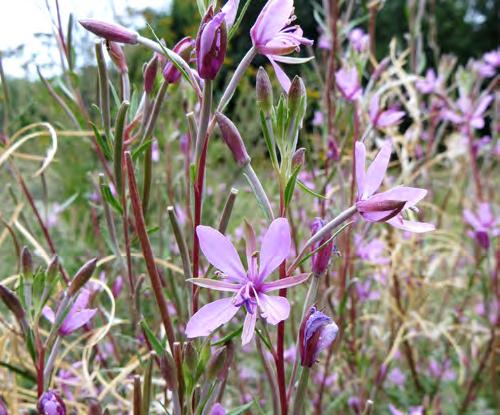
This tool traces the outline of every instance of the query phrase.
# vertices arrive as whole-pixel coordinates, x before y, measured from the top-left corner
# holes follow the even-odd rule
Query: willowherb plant
[[[5,142],[0,149],[0,164],[23,195],[9,186],[9,205],[0,212],[6,231],[0,235],[0,250],[9,234],[18,259],[15,273],[1,269],[0,298],[4,312],[0,321],[0,384],[0,414],[40,412],[47,415],[119,413],[213,414],[448,413],[495,407],[495,387],[480,389],[484,377],[495,374],[494,356],[500,312],[498,285],[500,223],[493,177],[498,171],[498,119],[498,88],[499,51],[494,51],[460,69],[445,55],[435,68],[417,68],[422,52],[414,41],[406,49],[392,41],[388,57],[378,63],[374,54],[377,1],[369,4],[370,34],[350,23],[352,7],[336,1],[315,5],[315,16],[321,32],[316,46],[295,15],[294,0],[267,0],[248,33],[252,46],[230,72],[232,41],[252,2],[199,0],[198,31],[170,46],[149,28],[150,37],[118,24],[85,18],[65,36],[58,19],[56,35],[63,59],[62,92],[39,73],[42,83],[64,118],[22,126],[17,132],[5,128]],[[55,187],[51,172],[65,157],[58,148],[63,137],[90,137],[93,164],[83,177],[78,175],[77,194],[49,209],[49,188]],[[83,28],[99,38],[95,45],[97,90],[94,103],[89,104],[73,67],[72,31]],[[45,157],[21,153],[19,148],[32,139],[49,137],[52,143]],[[131,79],[130,47],[149,52],[138,81]],[[75,157],[75,165],[66,164],[58,180],[67,181],[85,157],[81,149],[67,148]],[[266,57],[274,74],[251,65],[258,54]],[[41,188],[24,171],[33,160],[41,163],[33,178],[41,177]],[[300,65],[302,76],[289,77],[280,64]],[[492,137],[477,138],[488,128]],[[6,101],[9,93],[2,75]],[[114,69],[107,66],[105,50]]]

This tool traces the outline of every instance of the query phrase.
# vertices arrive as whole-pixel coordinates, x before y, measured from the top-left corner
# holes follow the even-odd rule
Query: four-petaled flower
[[[309,60],[308,58],[304,59],[285,56],[290,54],[295,51],[299,51],[301,45],[312,45],[313,41],[304,37],[302,29],[299,25],[289,26],[297,18],[294,14],[294,0],[269,0],[262,10],[250,31],[251,39],[256,50],[267,57],[272,65],[279,81],[284,90],[288,92],[291,82],[286,74],[277,62],[292,64],[302,63]]]
[[[246,239],[246,249],[248,270],[244,269],[237,251],[227,237],[211,227],[201,225],[197,227],[196,232],[199,239],[201,249],[208,261],[219,270],[223,277],[222,281],[204,278],[194,278],[190,280],[193,284],[203,287],[221,291],[232,292],[234,296],[217,300],[204,306],[193,315],[186,326],[186,334],[188,338],[206,336],[222,325],[230,321],[242,306],[246,310],[246,316],[243,327],[242,338],[243,344],[248,344],[252,339],[259,309],[262,317],[270,324],[275,325],[289,317],[290,305],[286,298],[278,296],[268,296],[268,292],[297,285],[303,282],[308,278],[309,274],[301,274],[266,283],[266,278],[288,257],[291,245],[290,228],[287,219],[279,218],[272,222],[263,238],[260,254],[256,252],[255,236],[251,227],[247,226]]]
[[[400,123],[405,114],[403,111],[399,111],[393,108],[388,108],[390,109],[384,111],[380,107],[380,98],[378,94],[374,94],[370,101],[369,110],[369,114],[370,120],[374,128],[385,128],[397,125]]]
[[[342,68],[337,71],[335,75],[336,84],[340,92],[345,99],[351,102],[358,100],[361,96],[363,91],[361,86],[358,72],[356,68],[352,67],[353,68]]]
[[[356,142],[355,149],[355,173],[358,192],[357,196],[356,205],[358,211],[365,220],[371,222],[386,222],[393,226],[407,231],[419,233],[435,230],[434,225],[427,223],[407,220],[403,219],[402,211],[414,207],[425,196],[428,190],[412,187],[398,186],[381,193],[375,193],[380,186],[383,180],[390,160],[391,152],[391,143],[386,141],[369,168],[365,171],[366,148],[362,142]]]

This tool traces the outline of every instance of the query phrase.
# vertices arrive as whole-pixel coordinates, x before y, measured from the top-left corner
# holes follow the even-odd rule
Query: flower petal
[[[386,172],[389,162],[392,150],[392,145],[390,141],[386,141],[366,172],[366,176],[364,193],[364,197],[368,197],[372,195],[380,186],[382,182]]]
[[[415,233],[423,233],[435,230],[435,226],[433,224],[415,221],[411,221],[402,219],[401,215],[399,215],[387,221],[391,225],[397,228],[407,231]]]
[[[357,141],[355,144],[355,171],[357,188],[358,194],[358,198],[361,199],[364,192],[365,180],[365,171],[366,153],[366,149],[364,143]]]
[[[233,305],[233,297],[224,298],[207,304],[198,310],[190,319],[187,324],[185,332],[187,337],[191,338],[210,335],[215,329],[228,322],[232,319],[239,309],[240,308]]]
[[[244,322],[243,326],[242,337],[242,344],[243,346],[249,343],[253,338],[255,329],[257,314],[256,312],[252,313],[247,313]]]
[[[404,186],[397,186],[387,191],[374,195],[370,200],[375,201],[388,200],[392,200],[405,201],[407,202],[404,207],[404,209],[414,206],[422,199],[426,196],[428,190],[424,189]]]
[[[284,71],[274,60],[274,59],[269,56],[267,56],[273,67],[276,75],[280,84],[287,94],[289,90],[291,85],[291,82],[289,78]]]
[[[262,317],[266,319],[267,323],[275,325],[282,321],[287,319],[289,315],[290,311],[290,305],[288,301],[285,297],[275,296],[268,296],[262,293],[258,295],[259,301],[259,305],[261,312]]]
[[[290,251],[291,243],[290,227],[286,218],[278,218],[272,222],[263,238],[260,255],[260,269],[259,280],[262,281],[276,269],[287,257]]]
[[[89,322],[96,313],[98,309],[80,309],[76,311],[71,310],[58,331],[63,335],[68,335],[72,333],[80,328]]]
[[[244,269],[239,256],[236,250],[228,238],[223,235],[219,231],[207,226],[199,225],[196,230],[199,240],[201,249],[208,261],[218,269],[225,273],[230,281],[237,282],[246,282],[246,273]]]
[[[42,310],[42,315],[52,324],[54,324],[55,320],[55,314],[52,309],[48,306],[44,306]]]
[[[267,283],[263,284],[262,289],[263,292],[266,292],[284,288],[288,288],[302,283],[306,281],[309,277],[311,273],[303,273],[296,276],[288,277]]]
[[[235,21],[239,5],[240,0],[228,0],[225,5],[221,8],[221,10],[225,15],[227,30],[230,30]]]
[[[250,32],[253,43],[255,46],[264,45],[271,40],[288,24],[290,16],[293,12],[293,0],[269,0],[263,8]]]
[[[228,282],[224,281],[206,278],[193,278],[186,280],[196,285],[202,287],[211,289],[219,291],[232,292],[237,292],[241,287],[241,285]]]

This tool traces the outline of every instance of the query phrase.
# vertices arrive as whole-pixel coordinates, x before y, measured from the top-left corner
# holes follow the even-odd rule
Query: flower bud
[[[214,15],[213,8],[210,6],[202,21],[196,39],[196,53],[198,74],[203,79],[214,80],[223,63],[225,57],[227,45],[227,33],[224,13],[220,12]]]
[[[220,403],[216,403],[211,409],[209,415],[226,415],[227,413],[223,407]]]
[[[305,157],[306,149],[304,148],[298,148],[300,149],[296,150],[292,157],[292,169],[294,170],[298,167],[302,167],[305,163]]]
[[[217,111],[216,115],[216,119],[220,129],[222,137],[224,141],[229,148],[235,160],[240,166],[244,166],[250,162],[250,158],[247,152],[243,141],[239,132],[236,127],[228,117]]]
[[[57,255],[55,255],[50,262],[47,267],[46,272],[47,283],[50,284],[53,282],[57,275],[58,274],[59,262]]]
[[[304,116],[305,111],[307,102],[307,95],[305,86],[302,80],[299,76],[295,76],[291,84],[288,94],[288,108],[292,115],[300,119]]]
[[[26,277],[31,278],[33,274],[33,261],[31,253],[28,247],[25,245],[22,249],[21,254],[21,270],[22,274]]]
[[[264,113],[268,113],[271,111],[273,104],[273,91],[271,82],[269,77],[267,73],[263,67],[259,67],[257,74],[256,81],[256,86],[257,102],[261,109]]]
[[[84,286],[87,281],[91,278],[97,264],[97,258],[95,258],[90,260],[86,263],[78,270],[70,284],[68,290],[68,294],[71,298],[78,290]]]
[[[361,216],[363,216],[365,220],[375,222],[384,222],[394,217],[400,213],[406,205],[406,201],[392,200],[374,200],[368,199],[356,202],[356,207]]]
[[[183,352],[184,359],[183,359],[185,364],[190,371],[190,372],[194,373],[196,369],[198,361],[198,355],[192,343],[193,342],[189,342],[185,344],[184,349],[184,354]]]
[[[173,51],[180,55],[185,61],[189,60],[189,57],[194,46],[194,40],[190,37],[186,37],[182,39],[174,46]],[[179,71],[171,61],[168,61],[165,66],[163,70],[163,76],[165,80],[168,84],[174,84],[180,81],[181,75]]]
[[[1,396],[0,397],[0,415],[9,415],[9,413],[5,402]]]
[[[118,69],[120,73],[128,72],[128,66],[127,68],[126,58],[121,45],[115,42],[107,41],[106,44],[106,48],[111,59]]]
[[[112,23],[104,22],[99,20],[91,19],[83,19],[78,22],[86,29],[98,36],[110,41],[121,43],[132,44],[136,44],[138,41],[139,34],[120,25]]]
[[[148,95],[152,92],[158,68],[158,58],[156,53],[146,65],[144,71],[144,90]]]
[[[66,415],[66,407],[63,401],[57,392],[53,390],[48,390],[41,396],[38,402],[37,408],[40,415]]]
[[[301,324],[299,334],[299,342],[301,362],[302,366],[311,368],[316,361],[320,352],[330,346],[337,336],[338,331],[338,327],[332,319],[323,313],[317,310],[314,305],[305,316]]]
[[[0,283],[0,298],[8,309],[13,313],[16,318],[22,326],[21,322],[24,321],[25,316],[25,312],[17,296],[10,290],[6,287]]]
[[[225,364],[227,356],[226,346],[215,351],[210,358],[207,365],[207,378],[210,380],[217,378],[221,371],[225,368]]]
[[[166,352],[162,354],[160,361],[160,370],[165,381],[167,385],[168,389],[172,390],[175,388],[177,376],[176,375],[176,368],[174,360],[170,353]]]
[[[322,239],[311,247],[312,251],[316,250],[323,245],[325,245],[312,256],[312,270],[316,276],[322,275],[327,269],[332,255],[333,249],[333,240],[328,241],[331,237],[331,233],[327,233]],[[325,224],[324,220],[318,217],[314,219],[314,220],[311,226],[312,235],[315,235]]]

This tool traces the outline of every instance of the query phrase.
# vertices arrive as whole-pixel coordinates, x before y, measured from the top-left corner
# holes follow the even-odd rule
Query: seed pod
[[[295,76],[291,84],[288,94],[288,104],[289,110],[293,116],[297,117],[301,120],[305,112],[307,100],[306,101],[307,94],[305,86],[302,80],[299,76]]]
[[[47,267],[46,272],[47,283],[50,284],[53,282],[56,277],[58,272],[59,262],[58,257],[54,256]]]
[[[305,163],[305,157],[306,149],[304,148],[298,148],[300,149],[296,150],[292,157],[292,169],[295,170],[298,166],[302,167]]]
[[[194,373],[196,369],[198,361],[198,355],[192,343],[193,342],[189,342],[185,344],[184,348],[183,359],[184,363],[191,373]]]

